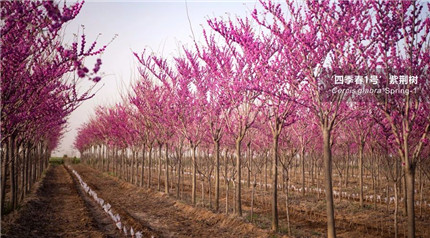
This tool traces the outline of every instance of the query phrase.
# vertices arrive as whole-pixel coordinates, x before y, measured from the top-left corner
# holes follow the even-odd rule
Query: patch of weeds
[[[279,228],[279,232],[283,234],[288,234],[288,230],[287,226],[283,226]]]
[[[73,157],[71,161],[72,164],[79,164],[81,162],[80,159],[81,158]]]
[[[259,215],[255,213],[252,215],[252,219],[250,213],[247,217],[246,215],[246,220],[249,222],[251,222],[251,218],[253,221],[254,222],[259,219]]]
[[[63,158],[59,157],[52,157],[49,159],[49,163],[52,165],[60,165],[64,164],[64,162]]]

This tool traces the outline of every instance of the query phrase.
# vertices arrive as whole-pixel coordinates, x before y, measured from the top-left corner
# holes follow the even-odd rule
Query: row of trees
[[[287,0],[284,5],[261,1],[260,7],[254,10],[249,17],[223,20],[208,19],[209,30],[203,30],[203,43],[195,43],[193,49],[183,47],[181,55],[170,60],[145,52],[135,55],[140,64],[139,70],[141,77],[123,103],[107,108],[98,109],[94,118],[80,129],[75,145],[83,155],[94,154],[94,148],[99,148],[100,153],[113,153],[118,159],[118,151],[132,150],[136,162],[136,151],[141,151],[141,176],[143,185],[145,155],[149,156],[148,178],[151,179],[152,149],[159,148],[158,175],[160,179],[162,160],[165,165],[165,192],[169,193],[169,168],[171,156],[179,160],[178,171],[181,171],[181,155],[186,151],[190,155],[192,203],[196,203],[197,174],[205,165],[197,161],[208,156],[197,156],[197,151],[204,151],[214,162],[215,194],[215,210],[219,208],[220,170],[220,152],[233,151],[235,168],[227,176],[234,176],[235,198],[235,213],[242,216],[242,168],[250,168],[254,157],[247,151],[255,151],[257,156],[271,148],[272,230],[278,230],[278,168],[288,168],[287,160],[280,158],[281,152],[293,154],[295,149],[302,162],[313,152],[322,154],[327,220],[327,237],[336,237],[335,226],[332,175],[333,153],[344,155],[357,153],[360,183],[359,201],[363,207],[363,163],[365,157],[371,157],[376,154],[390,165],[396,165],[395,161],[402,161],[405,178],[409,237],[415,237],[415,176],[417,165],[429,156],[429,142],[430,114],[429,101],[430,20],[426,12],[430,7],[415,1],[314,1],[296,2]],[[336,81],[340,77],[354,79],[353,83],[340,83]],[[376,93],[356,94],[352,90],[371,90]],[[391,180],[397,184],[402,173],[398,172]],[[132,171],[139,173],[137,163],[132,165]],[[165,156],[161,161],[162,150]]]
[[[82,102],[92,97],[91,90],[101,78],[97,74],[101,65],[101,59],[97,59],[93,69],[89,69],[83,64],[86,57],[99,55],[105,50],[106,46],[96,48],[95,40],[88,48],[86,41],[85,34],[76,37],[70,46],[63,43],[63,31],[66,23],[75,18],[84,3],[78,3],[61,6],[52,1],[1,1],[1,8],[1,110],[1,208],[2,214],[16,208],[36,180],[41,176],[43,171],[47,166],[51,151],[57,146],[69,115]],[[77,85],[84,80],[94,81],[86,91],[78,90]],[[6,194],[11,194],[7,200]]]

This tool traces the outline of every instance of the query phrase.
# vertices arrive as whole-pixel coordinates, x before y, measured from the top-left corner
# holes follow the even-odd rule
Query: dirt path
[[[18,212],[16,220],[11,224],[3,223],[5,232],[4,237],[119,237],[119,234],[107,216],[102,213],[101,209],[97,208],[88,197],[83,196],[82,192],[64,166],[51,166],[48,170],[44,179],[41,185],[38,189],[34,197],[30,199],[26,205]]]
[[[115,210],[121,215],[121,220],[125,220],[128,224],[151,233],[156,237],[268,237],[270,234],[250,224],[244,222],[238,218],[230,217],[220,214],[216,214],[201,208],[196,208],[176,201],[163,194],[146,189],[142,189],[101,173],[91,168],[81,165],[74,165],[73,168],[80,174],[82,178],[101,198],[110,203]]]

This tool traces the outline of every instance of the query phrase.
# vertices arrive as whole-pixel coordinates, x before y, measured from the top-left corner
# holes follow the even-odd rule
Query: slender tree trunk
[[[422,218],[422,214],[423,200],[423,193],[424,185],[424,181],[422,177],[422,168],[420,168],[419,182],[420,196],[420,210],[419,208],[420,213],[420,217]]]
[[[332,158],[330,142],[331,131],[323,127],[323,143],[324,143],[323,147],[324,151],[325,177],[326,200],[327,206],[326,205],[327,212],[327,237],[332,238],[336,237],[335,227],[334,204],[333,198],[332,177]]]
[[[301,155],[302,169],[302,196],[305,196],[305,190],[306,186],[305,185],[305,158],[304,160],[305,151],[304,144],[301,149],[301,153],[300,157]]]
[[[236,214],[241,217],[242,215],[241,196],[241,162],[240,158],[241,154],[241,146],[242,138],[236,140],[236,163],[237,179],[236,184],[237,184],[235,192],[236,197],[235,202]]]
[[[225,182],[226,195],[225,199],[226,197],[226,214],[228,214],[228,193],[229,189],[228,186],[229,188],[228,173],[228,161],[227,150],[225,150],[224,159],[224,166],[225,178],[224,182]]]
[[[151,188],[151,182],[152,176],[151,178],[152,172],[152,147],[153,149],[152,144],[151,144],[149,148],[148,163],[148,178],[147,187],[150,188]]]
[[[398,236],[398,219],[397,221],[398,215],[398,198],[397,185],[398,184],[394,183],[394,190],[395,202],[394,200],[395,204],[394,219],[394,224],[395,238],[399,237]]]
[[[359,152],[359,187],[360,191],[359,192],[360,206],[362,209],[363,205],[363,157],[364,143],[362,142],[360,143]]]
[[[26,183],[25,185],[26,172],[25,174],[27,167],[27,151],[25,146],[23,146],[23,153],[21,165],[21,190],[20,192],[21,194],[20,200],[21,202],[24,198],[26,190],[25,188]]]
[[[201,197],[202,197],[201,201],[202,207],[205,207],[204,202],[204,198],[205,200],[204,195],[204,178],[201,183],[202,190],[201,188],[202,195]]]
[[[288,183],[287,181],[286,196],[286,214],[287,222],[288,236],[292,236],[290,223],[289,206],[289,192]]]
[[[161,154],[162,144],[159,144],[159,148],[158,163],[158,175],[157,182],[158,180],[157,186],[157,190],[160,191],[161,191],[161,172],[162,168],[161,157],[162,155]]]
[[[349,176],[349,166],[350,162],[349,155],[350,157],[349,152],[349,146],[348,144],[347,154],[346,163],[346,167],[345,182],[345,188],[349,187],[348,186]]]
[[[215,140],[215,211],[218,211],[219,207],[219,199],[220,193],[219,195],[220,190],[219,171],[220,167],[219,154],[219,140]]]
[[[179,200],[180,198],[180,189],[181,173],[181,158],[180,151],[178,151],[177,156],[178,156],[178,160],[177,173],[178,173],[177,178],[177,187],[176,191],[177,189],[176,196]]]
[[[264,171],[265,171],[264,175],[265,185],[265,190],[266,192],[268,188],[267,175],[267,171],[268,161],[268,157],[266,153],[265,155],[265,167]]]
[[[168,196],[169,194],[169,162],[168,149],[168,145],[166,142],[165,147],[165,192]]]
[[[30,181],[29,179],[30,175],[31,163],[31,148],[29,143],[27,143],[26,150],[26,160],[25,183],[25,190],[24,188],[26,195],[29,191],[29,185]]]
[[[9,139],[8,142],[7,141],[5,150],[6,151],[2,150],[2,168],[1,185],[1,214],[3,215],[5,211],[5,207],[6,189],[6,185],[9,169],[8,167],[10,159],[9,148],[10,150],[9,143]]]
[[[415,164],[413,164],[409,166],[406,166],[406,172],[405,170],[406,177],[407,187],[406,185],[407,191],[406,190],[407,196],[407,205],[408,225],[408,237],[415,237],[415,212],[414,207],[415,203],[414,194],[415,183],[414,185],[415,177]]]
[[[144,185],[144,174],[145,158],[145,149],[146,145],[143,145],[142,151],[142,155],[141,170],[141,174],[140,187],[143,187]]]
[[[226,200],[225,198],[226,202],[226,214],[230,213],[229,212],[229,208],[228,203],[229,205],[228,201],[229,187],[229,182],[230,181],[226,180],[226,187],[225,185],[226,189],[226,198],[225,196]]]
[[[406,170],[404,169],[402,169],[402,172],[404,176],[403,177],[403,186],[402,190],[404,199],[403,200],[403,212],[405,215],[406,217],[408,214],[407,203],[408,199],[407,188]]]
[[[196,205],[196,146],[194,145],[190,146],[192,147],[192,201],[193,205]]]
[[[317,168],[316,172],[317,188],[318,193],[317,194],[317,199],[320,199],[320,191],[319,193],[320,185],[319,173],[320,174],[319,168]]]
[[[13,137],[9,137],[9,147],[10,145],[9,151],[10,155],[9,155],[11,162],[10,172],[10,176],[11,198],[11,205],[13,210],[15,210],[17,205],[16,202],[16,185],[15,187],[16,181],[16,175],[15,177],[16,169],[16,165],[15,144],[15,140]]]
[[[134,184],[135,182],[134,178],[134,174],[135,166],[137,167],[136,154],[134,150],[132,150],[131,166],[131,183]]]
[[[278,213],[278,208],[277,203],[278,197],[277,199],[278,172],[277,168],[278,164],[278,148],[279,136],[280,135],[276,134],[273,137],[273,149],[272,154],[273,158],[272,165],[273,176],[272,181],[272,220],[271,229],[274,231],[278,231],[279,226]]]

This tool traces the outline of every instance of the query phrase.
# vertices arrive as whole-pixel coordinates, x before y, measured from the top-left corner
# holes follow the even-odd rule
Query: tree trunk
[[[359,146],[359,187],[360,191],[359,192],[360,206],[362,209],[363,205],[363,156],[364,144],[362,141]]]
[[[161,172],[162,168],[161,157],[162,155],[161,154],[162,144],[159,144],[159,148],[158,163],[158,173],[157,182],[158,180],[157,185],[157,190],[160,191],[161,191]]]
[[[419,177],[420,175],[419,181],[420,197],[420,210],[419,208],[420,214],[421,219],[422,217],[422,212],[423,208],[422,210],[423,204],[423,193],[424,185],[424,181],[422,177],[422,168],[419,169],[420,173]]]
[[[335,228],[334,204],[333,198],[332,177],[332,158],[330,140],[331,132],[329,129],[323,128],[323,144],[324,154],[325,184],[326,194],[327,226],[327,237],[332,238],[336,237]]]
[[[131,173],[130,178],[131,176],[131,183],[134,184],[135,184],[135,176],[134,178],[135,173],[134,175],[135,165],[137,168],[136,154],[134,150],[132,150],[131,166]]]
[[[305,194],[305,158],[304,160],[305,151],[304,144],[301,149],[301,155],[300,155],[302,162],[301,160],[302,164],[302,195],[304,198]]]
[[[152,170],[152,146],[151,144],[149,148],[148,163],[148,178],[147,187],[150,188],[151,188]]]
[[[180,198],[180,189],[181,173],[181,158],[182,160],[181,156],[181,152],[180,150],[182,149],[176,149],[178,150],[177,154],[178,158],[178,163],[177,174],[178,172],[177,179],[177,193],[176,195],[179,200]]]
[[[227,179],[226,184],[226,195],[225,199],[226,203],[226,214],[230,213],[229,212],[229,208],[228,204],[229,205],[228,201],[229,187],[229,182]]]
[[[166,142],[165,147],[165,192],[168,196],[169,194],[169,162],[168,149],[168,145]]]
[[[143,187],[144,185],[144,174],[145,158],[145,147],[147,146],[143,145],[142,152],[142,157],[141,168],[141,172],[140,187]]]
[[[235,193],[236,196],[235,201],[235,208],[236,213],[238,216],[242,216],[241,196],[241,162],[240,158],[241,150],[241,144],[242,140],[241,138],[236,140],[236,164],[237,180],[234,182],[238,185],[234,187],[236,188]]]
[[[192,147],[192,201],[193,205],[196,205],[196,146],[194,145],[190,146]]]
[[[219,196],[220,196],[219,192],[220,188],[219,173],[220,166],[219,155],[219,140],[215,140],[215,179],[215,211],[218,211],[219,207]]]
[[[407,192],[407,205],[408,225],[408,237],[415,237],[415,212],[414,208],[415,202],[414,197],[414,193],[415,183],[414,185],[415,177],[415,164],[412,164],[408,166],[405,166],[406,170],[405,172],[406,176],[407,189],[406,194]]]
[[[254,202],[255,192],[255,188],[257,184],[256,182],[256,178],[254,174],[254,179],[252,189],[251,204],[251,212],[250,216],[251,214],[250,220],[252,224],[253,221],[253,214]]]
[[[10,177],[11,197],[11,205],[13,210],[15,210],[17,206],[16,201],[16,185],[15,187],[16,181],[16,175],[15,177],[16,171],[16,166],[15,143],[15,139],[11,137],[9,137],[9,157],[11,161],[10,173]]]
[[[10,148],[7,142],[5,151],[2,150],[2,167],[1,186],[1,214],[3,215],[5,211],[5,207],[6,189],[6,184],[9,171],[7,170],[9,169],[8,167],[10,158],[9,155],[9,150]]]
[[[395,204],[394,219],[394,224],[395,238],[399,237],[398,236],[398,223],[397,219],[398,213],[398,198],[397,185],[398,184],[394,183],[394,190],[395,202],[394,200]]]
[[[345,188],[349,187],[348,186],[349,174],[349,145],[347,151],[346,166],[345,182]]]
[[[278,150],[279,134],[278,136],[277,134],[273,136],[273,149],[272,154],[273,158],[272,165],[273,174],[272,183],[272,220],[271,229],[274,231],[278,231],[279,225],[278,215],[277,198],[278,172],[277,168],[278,164]]]
[[[292,236],[290,224],[289,206],[289,191],[288,184],[287,182],[286,195],[286,214],[287,222],[288,236]]]
[[[247,145],[246,155],[247,161],[247,187],[250,188],[251,184],[251,165],[250,148],[250,141]]]
[[[202,196],[200,197],[202,197],[201,201],[202,207],[205,207],[204,202],[204,178],[201,183],[202,190],[201,188]]]
[[[403,178],[403,198],[404,196],[403,203],[403,212],[406,217],[408,213],[407,206],[407,202],[408,198],[407,189],[406,173],[405,170],[407,169],[402,169],[403,175],[404,175]]]
[[[268,188],[267,175],[267,168],[268,162],[267,157],[268,157],[266,153],[265,156],[265,172],[264,176],[265,184],[265,190],[266,192]]]

